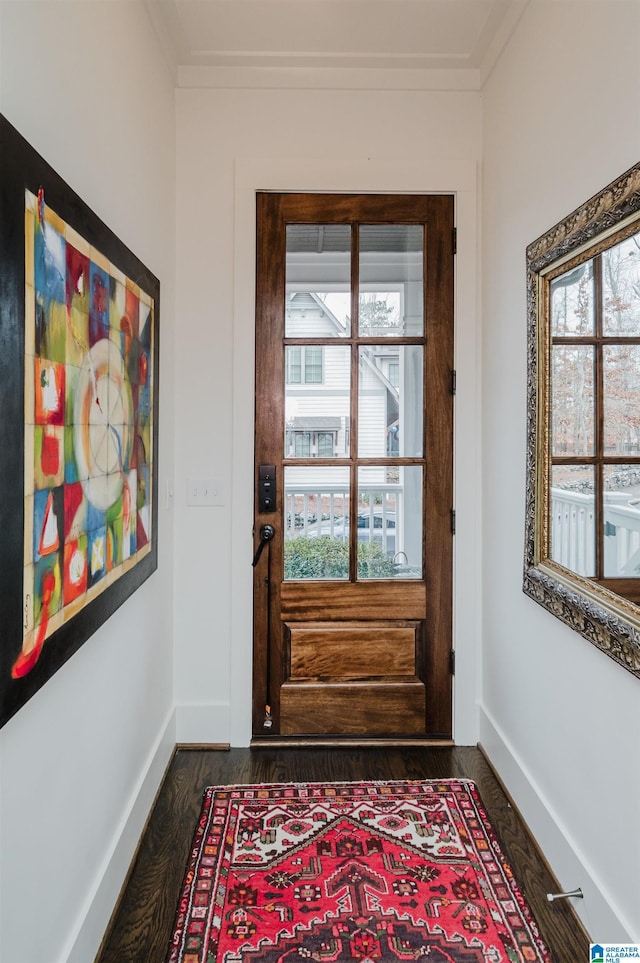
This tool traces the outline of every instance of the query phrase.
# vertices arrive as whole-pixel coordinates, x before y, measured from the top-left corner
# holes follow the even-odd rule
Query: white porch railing
[[[593,495],[575,492],[558,488],[551,488],[551,558],[571,571],[586,577],[593,576],[595,571],[595,516]],[[604,555],[605,573],[606,577],[635,576],[640,572],[640,505],[636,499],[622,492],[606,492],[604,510],[605,535],[604,542]]]
[[[285,538],[325,536],[347,540],[349,532],[349,487],[343,484],[318,486],[311,483],[299,483],[285,488]],[[388,554],[394,554],[403,549],[398,541],[402,531],[403,505],[403,490],[400,484],[377,484],[369,486],[360,486],[359,494],[364,497],[358,509],[359,528],[358,537],[360,541],[379,541]]]
[[[285,489],[285,538],[303,537],[317,537],[321,535],[328,535],[332,537],[348,536],[349,490],[344,484],[319,486],[311,484],[300,483]]]
[[[575,573],[586,577],[595,575],[595,520],[593,495],[556,488],[551,488],[551,517],[550,522],[551,545],[550,558]]]
[[[606,494],[604,507],[605,533],[605,576],[618,576],[636,577],[640,572],[640,509],[635,498],[629,499],[628,495],[616,492]]]

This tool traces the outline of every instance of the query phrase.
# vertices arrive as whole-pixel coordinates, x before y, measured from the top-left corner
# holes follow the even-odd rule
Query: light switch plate
[[[187,505],[193,507],[224,506],[224,489],[223,484],[220,479],[210,478],[191,478],[187,480]]]

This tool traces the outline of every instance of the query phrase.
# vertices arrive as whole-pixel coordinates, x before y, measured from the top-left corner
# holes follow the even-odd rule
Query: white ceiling
[[[528,0],[144,0],[178,85],[202,84],[212,86],[234,82],[263,84],[266,76],[278,75],[283,84],[287,75],[300,78],[313,69],[315,78],[336,70],[359,86],[366,73],[393,80],[391,86],[397,85],[401,76],[422,87],[430,76],[428,85],[479,88],[505,45]]]

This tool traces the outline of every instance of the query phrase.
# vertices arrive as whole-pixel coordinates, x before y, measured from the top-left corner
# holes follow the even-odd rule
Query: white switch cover
[[[221,480],[212,478],[187,479],[187,505],[196,507],[213,506],[220,506],[224,505],[224,487]]]

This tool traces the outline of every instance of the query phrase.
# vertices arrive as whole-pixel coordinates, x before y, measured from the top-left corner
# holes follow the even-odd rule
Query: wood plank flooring
[[[567,900],[547,901],[545,894],[559,889],[518,813],[510,804],[481,751],[475,748],[293,748],[270,747],[266,748],[219,750],[204,748],[178,748],[168,768],[129,875],[95,963],[165,963],[181,882],[205,786],[240,783],[414,779],[455,777],[474,779],[507,859],[513,869],[556,963],[584,963],[588,958],[588,938]]]

